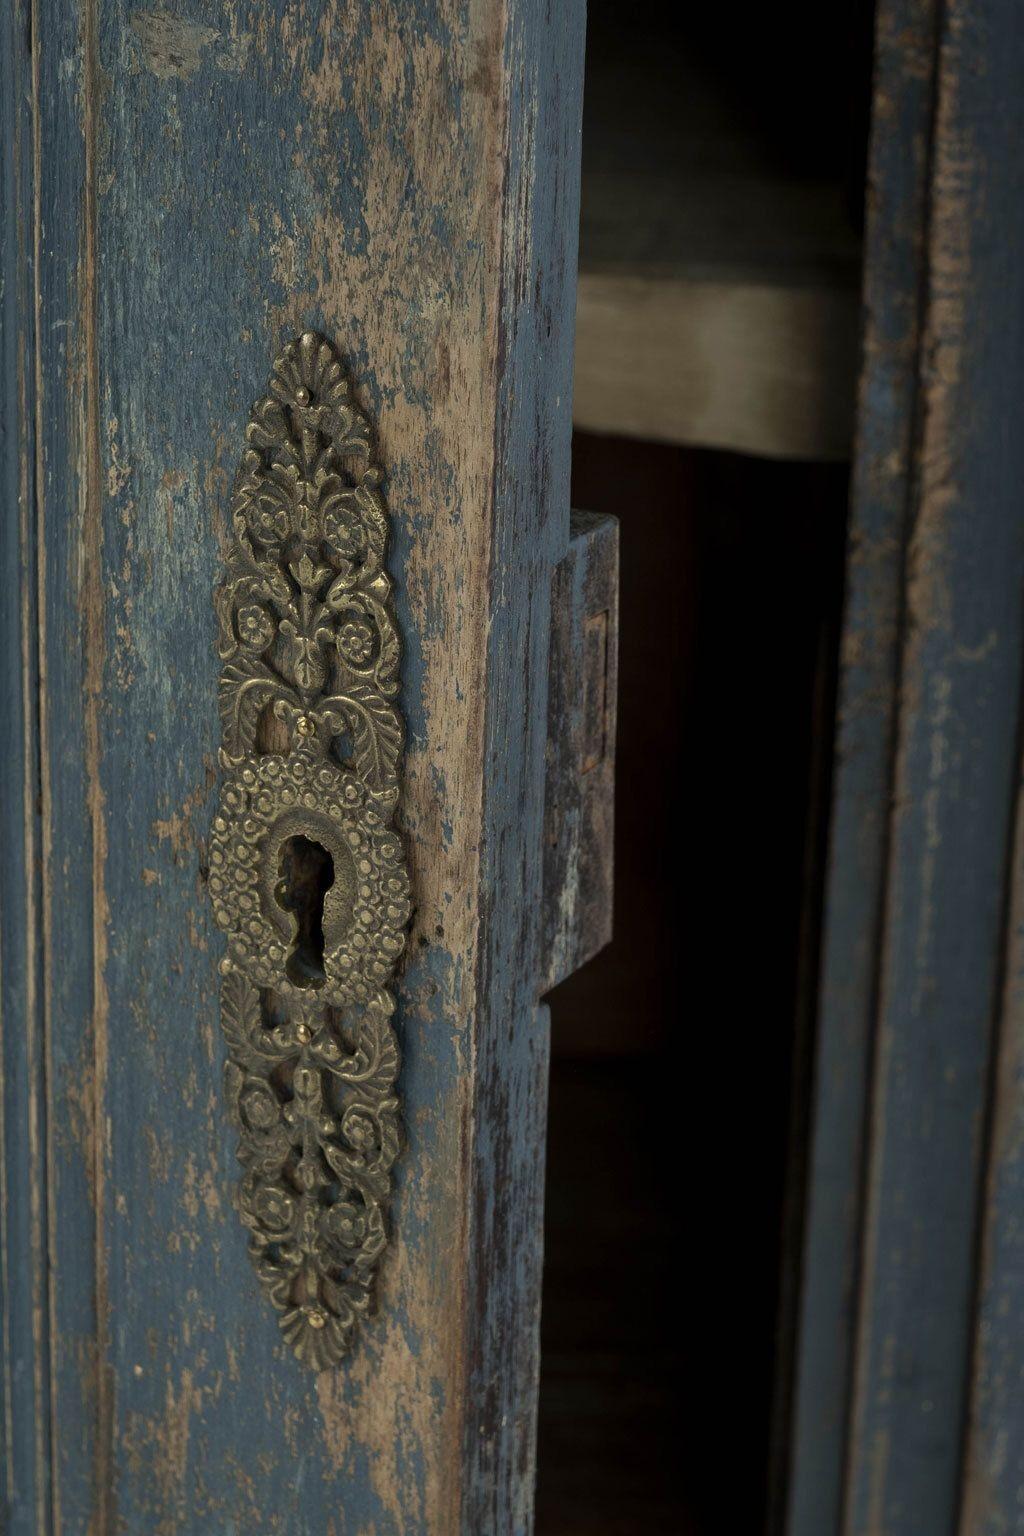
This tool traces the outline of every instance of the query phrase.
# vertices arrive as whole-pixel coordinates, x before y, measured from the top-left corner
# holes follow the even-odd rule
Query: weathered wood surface
[[[880,15],[867,290],[867,340],[854,511],[827,933],[790,1529],[794,1536],[1006,1532],[1020,1526],[1024,1427],[1019,1394],[1022,1311],[1017,1230],[1015,940],[1007,956],[1007,897],[1019,765],[1024,617],[1023,440],[1014,423],[1024,374],[1021,38],[1012,7],[1000,0],[972,6],[957,2],[938,13],[929,4],[884,4]],[[987,1204],[985,1179],[992,1086],[996,1089]],[[1001,1013],[1001,1069],[993,1071]]]
[[[426,4],[214,3],[201,16],[95,0],[68,9],[43,1],[35,30],[39,267],[41,738],[43,988],[27,1027],[47,1048],[54,1530],[66,1535],[256,1530],[302,1536],[527,1531],[531,1516],[547,1051],[541,881],[551,575],[566,549],[583,6],[524,0],[433,0]],[[418,908],[399,991],[405,1129],[379,1313],[349,1366],[315,1379],[293,1361],[256,1286],[233,1211],[234,1137],[222,1108],[214,930],[202,880],[217,736],[213,608],[227,499],[249,409],[281,341],[309,326],[323,331],[346,356],[380,436],[405,653],[402,703],[410,726],[402,812]],[[45,1509],[22,1492],[17,1518],[49,1530]]]
[[[0,564],[6,596],[0,610],[0,736],[4,752],[0,801],[0,1298],[2,1381],[0,1385],[0,1529],[13,1536],[49,1529],[50,1438],[46,1251],[45,1072],[43,1041],[37,1022],[42,980],[39,925],[40,816],[36,701],[39,685],[37,644],[37,574],[33,535],[36,464],[33,402],[35,361],[32,72],[28,7],[14,2],[0,16]]]
[[[552,594],[552,622],[548,669],[547,767],[544,816],[544,866],[543,883],[545,992],[565,979],[608,943],[611,937],[614,854],[614,811],[618,630],[618,521],[612,517],[573,511],[569,551],[556,569]]]
[[[1024,393],[1024,106],[1020,86],[1024,64],[1024,39],[1016,6],[990,0],[979,8],[959,2],[952,10],[943,40],[937,171],[942,197],[936,232],[936,406],[931,442],[941,444],[952,435],[957,454],[937,458],[937,494],[958,483],[966,512],[979,517],[976,544],[983,551],[994,519],[1016,542],[998,581],[985,551],[992,587],[979,595],[987,611],[977,630],[1006,668],[1000,759],[983,783],[1005,828],[1006,861],[998,887],[995,876],[976,893],[979,901],[998,910],[999,929],[992,1002],[995,1035],[984,1111],[975,1118],[972,1142],[987,1163],[977,1235],[972,1352],[963,1453],[958,1536],[1001,1536],[1024,1528],[1024,1082],[1020,1071],[1024,1022],[1024,905],[1024,807],[1020,753],[1024,734],[1021,668],[1024,624],[1021,619],[1024,459],[1018,403]],[[985,1035],[989,1021],[978,1010],[963,1023]]]
[[[863,353],[853,471],[830,850],[821,965],[814,1113],[806,1210],[800,1335],[790,1441],[789,1536],[820,1536],[840,1529],[860,1245],[863,1138],[873,1043],[877,987],[877,936],[882,926],[903,608],[903,565],[914,471],[914,426],[919,380],[919,288],[923,271],[931,118],[933,0],[883,0],[877,15],[873,116],[867,189]]]
[[[1018,797],[1006,945],[1006,970],[1002,989],[998,1053],[995,1060],[984,1211],[982,1217],[977,1311],[974,1320],[972,1372],[963,1463],[963,1490],[957,1536],[1005,1536],[1024,1527],[1024,1292],[1024,941],[1024,822]]]

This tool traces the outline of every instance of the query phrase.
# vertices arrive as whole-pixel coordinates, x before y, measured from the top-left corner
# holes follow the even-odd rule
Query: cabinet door
[[[540,990],[561,967],[544,950],[552,909],[561,912],[560,955],[581,958],[596,929],[593,909],[572,915],[573,868],[544,881],[543,856],[553,578],[570,545],[568,488],[584,6],[535,0],[246,1],[195,6],[14,0],[4,19],[4,807],[3,914],[6,1440],[4,1529],[13,1533],[281,1533],[285,1536],[525,1531],[531,1526],[548,1031]],[[238,1137],[225,1104],[217,971],[225,948],[208,897],[221,730],[213,591],[234,538],[232,488],[250,413],[284,347],[309,330],[331,343],[372,430],[388,518],[406,736],[398,817],[416,908],[396,978],[401,1134],[373,1312],[340,1365],[317,1371],[297,1360],[259,1286],[236,1210]]]
[[[1024,1304],[1021,1287],[1021,703],[1024,680],[1024,441],[1017,422],[1024,375],[1021,316],[1024,299],[1024,108],[1019,87],[1024,41],[1013,9],[997,1],[881,0],[878,16],[865,282],[865,344],[853,493],[816,1088],[790,1487],[790,1536],[979,1536],[1020,1529],[1024,1409]]]

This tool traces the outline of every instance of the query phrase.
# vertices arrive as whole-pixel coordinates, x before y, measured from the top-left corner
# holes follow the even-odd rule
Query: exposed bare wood
[[[599,432],[786,457],[842,460],[850,455],[860,307],[856,290],[824,286],[790,287],[758,281],[756,274],[738,274],[721,281],[669,276],[637,269],[623,274],[582,270],[578,281],[574,418],[576,426]]]
[[[556,570],[552,594],[552,622],[548,685],[548,742],[544,824],[544,991],[550,989],[594,955],[611,938],[614,829],[614,768],[617,683],[618,615],[618,522],[611,517],[573,512],[569,551]]]
[[[40,449],[43,819],[50,1115],[49,1193],[55,1507],[63,1530],[167,1532],[254,1527],[272,1536],[524,1531],[531,1519],[547,1044],[542,982],[541,882],[551,576],[567,545],[573,291],[576,267],[582,6],[510,0],[341,5],[206,7],[202,23],[98,0],[69,10],[40,0],[32,51],[38,82],[41,251],[36,401],[46,433]],[[204,896],[217,733],[213,601],[238,439],[279,344],[309,327],[329,337],[359,379],[376,424],[395,536],[389,559],[406,647],[401,683],[409,730],[400,811],[417,909],[398,989],[405,1146],[377,1317],[351,1362],[311,1383],[290,1359],[258,1297],[231,1207],[235,1148],[221,1111],[216,992],[220,945]]]

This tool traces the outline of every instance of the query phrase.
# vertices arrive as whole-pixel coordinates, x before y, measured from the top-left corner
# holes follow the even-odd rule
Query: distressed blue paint
[[[49,1358],[46,1307],[46,1173],[44,1157],[46,1120],[43,1036],[40,1008],[42,965],[36,939],[40,914],[38,676],[35,548],[35,422],[32,415],[34,350],[32,93],[28,11],[13,3],[0,18],[0,487],[0,567],[5,597],[0,609],[0,734],[5,750],[0,820],[0,1311],[2,1317],[0,1403],[0,1527],[11,1536],[28,1536],[49,1520]]]
[[[978,678],[978,709],[997,722],[992,732],[1001,745],[1000,756],[975,791],[1001,819],[1006,860],[998,892],[995,875],[978,883],[975,898],[982,910],[1009,901],[993,987],[1001,983],[998,1050],[991,1081],[992,1123],[979,1114],[972,1125],[972,1154],[988,1128],[988,1178],[978,1228],[976,1317],[972,1320],[974,1355],[958,1530],[961,1536],[1003,1536],[1024,1526],[1024,1250],[1022,1246],[1021,1067],[1021,748],[1022,734],[1021,622],[1024,458],[1018,403],[1024,390],[1024,107],[1019,87],[1024,63],[1024,36],[1019,8],[1002,0],[988,0],[981,6],[954,5],[948,17],[942,59],[945,88],[941,169],[949,184],[953,216],[969,219],[968,268],[963,275],[962,361],[953,402],[964,431],[956,462],[965,518],[978,519],[967,578],[978,591],[977,632],[994,643],[993,680]],[[1006,568],[996,573],[984,541],[993,520],[1000,524]],[[974,730],[964,746],[973,761],[979,747]],[[1017,840],[1011,853],[1010,824],[1015,808]],[[962,950],[963,936],[951,932],[949,942]],[[973,670],[966,653],[960,667]]]
[[[82,607],[85,583],[87,348],[84,319],[86,278],[85,229],[86,144],[81,112],[85,47],[81,15],[65,7],[38,17],[34,39],[41,152],[37,189],[41,240],[36,347],[42,394],[37,558],[43,573],[39,620],[44,686],[41,693],[42,799],[44,825],[42,938],[45,972],[44,1012],[47,1055],[50,1252],[54,1304],[50,1311],[53,1522],[57,1531],[85,1531],[104,1474],[99,1447],[109,1436],[100,1395],[93,1145],[94,1094],[93,826],[88,807],[83,762],[87,651]]]
[[[1021,515],[1024,439],[1015,426],[1024,369],[1024,108],[1018,87],[1024,52],[1017,8],[1004,0],[968,5],[956,0],[942,15],[930,226],[919,483],[909,555],[908,609],[873,1108],[860,1341],[847,1519],[850,1532],[954,1530],[957,1522],[975,1289],[992,1032],[1004,967],[1004,928],[1024,682],[1024,519]]]
[[[308,324],[323,329],[346,355],[384,440],[412,765],[437,762],[438,840],[414,829],[415,857],[443,859],[472,806],[446,802],[446,726],[426,707],[428,669],[438,669],[436,640],[462,622],[463,595],[442,570],[427,610],[412,607],[406,576],[439,518],[484,551],[495,539],[495,595],[467,594],[494,612],[492,734],[476,774],[495,779],[487,835],[514,869],[540,827],[546,592],[565,539],[581,19],[574,7],[547,35],[541,7],[519,2],[488,17],[460,1],[400,5],[396,32],[434,46],[436,133],[457,135],[460,177],[435,198],[419,158],[431,151],[416,116],[422,88],[406,59],[386,110],[375,101],[374,19],[363,6],[212,5],[200,19],[163,11],[185,53],[161,54],[135,7],[109,0],[75,16],[44,1],[40,48],[45,231],[40,357],[45,393],[46,818],[51,831],[48,971],[53,1157],[56,1489],[63,1535],[257,1530],[289,1536],[408,1536],[429,1529],[522,1530],[529,1520],[546,1031],[533,1032],[536,944],[518,945],[519,905],[493,901],[506,866],[487,865],[477,1017],[466,1018],[467,956],[445,943],[445,912],[421,913],[399,990],[405,1135],[392,1212],[408,1278],[385,1276],[384,1315],[364,1332],[359,1359],[336,1377],[333,1417],[287,1350],[257,1289],[233,1209],[234,1140],[221,1104],[215,937],[201,878],[218,732],[211,590],[218,575],[218,539],[246,419],[282,338]],[[433,303],[465,324],[465,293],[481,294],[471,322],[482,373],[499,381],[496,420],[484,395],[492,497],[467,480],[441,433],[423,433],[421,458],[387,452],[391,414],[435,403],[440,377]],[[399,268],[371,270],[342,314],[337,263],[365,259],[375,228],[366,189],[381,159],[406,177],[401,200],[413,227]],[[503,112],[513,159],[507,184],[533,199],[525,228],[513,197],[480,215],[480,119]],[[482,1463],[476,1434],[495,1407],[487,1384],[522,1356],[526,1366],[505,1377],[493,1459]],[[351,97],[369,83],[366,111],[321,105],[310,83],[318,65]],[[482,276],[481,216],[505,255],[506,291]],[[394,1440],[383,1448],[363,1422],[369,1392],[394,1416]],[[438,1334],[456,1336],[445,1375],[416,1374]],[[500,786],[522,770],[522,827],[500,810]],[[491,1265],[466,1209],[479,1198],[500,1259]],[[404,340],[387,356],[378,329],[383,308]],[[496,1332],[474,1336],[466,1298],[490,1314]],[[448,886],[443,907],[476,906],[479,892]],[[481,342],[499,312],[505,344],[496,359]],[[501,1159],[511,1181],[494,1196],[488,1182]],[[535,674],[537,693],[522,690],[515,668]],[[525,1027],[505,1046],[511,1017]],[[96,287],[86,282],[94,240]],[[382,1483],[382,1449],[395,1469]]]
[[[554,567],[568,549],[573,337],[578,220],[580,114],[585,14],[582,0],[551,7],[542,0],[529,0],[511,11],[504,65],[511,92],[510,120],[521,132],[510,135],[504,193],[507,211],[502,266],[493,567],[496,573],[489,639],[481,921],[483,929],[475,1091],[483,1115],[474,1145],[469,1390],[479,1413],[466,1419],[464,1453],[469,1475],[462,1531],[529,1531],[532,1521],[539,1344],[543,1188],[550,1017],[535,1001],[543,964],[543,832],[551,583]]]
[[[853,472],[829,871],[826,898],[795,1393],[790,1444],[788,1536],[834,1536],[840,1530],[854,1347],[861,1228],[864,1137],[877,999],[877,938],[882,926],[903,608],[903,568],[914,473],[913,444],[919,373],[919,324],[933,99],[934,0],[881,0],[876,21],[875,93],[867,200],[864,349]]]
[[[917,375],[917,401],[869,325],[860,488],[854,511],[853,571],[835,820],[801,1368],[793,1530],[863,1536],[1007,1531],[1019,1522],[1021,1421],[996,1342],[1019,1337],[1024,1317],[1008,1283],[1013,1275],[1013,1159],[998,1142],[989,1212],[982,1200],[994,1029],[1005,967],[1004,930],[1018,764],[1024,637],[1024,522],[1020,514],[1024,444],[1015,424],[1024,354],[1024,226],[1019,17],[1007,0],[942,7],[938,29],[912,28],[906,7],[884,7],[876,121],[875,235],[868,248],[871,325],[896,317],[896,361]],[[882,526],[883,541],[866,542],[878,481],[877,426],[913,423],[913,455],[904,474],[907,514]],[[985,1231],[979,1364],[966,1505],[962,1475],[981,1231]],[[882,635],[898,660],[895,673],[864,671],[865,604],[873,588],[881,597]],[[922,152],[930,137],[926,221],[909,144]],[[896,283],[871,303],[871,284],[896,256]],[[916,361],[910,315],[918,290],[924,330]],[[854,1274],[859,1278],[855,1358],[848,1343]],[[1000,1083],[1001,1100],[1012,1105],[1017,1084],[1011,1070]],[[865,1166],[864,1203],[855,1170],[862,1146]],[[891,728],[891,771],[882,748]],[[934,60],[934,103],[926,83]]]
[[[975,1322],[973,1371],[964,1463],[964,1486],[958,1526],[959,1536],[1005,1536],[1024,1527],[1024,1324],[1021,1316],[1024,1294],[1024,1055],[1024,821],[1024,783],[1019,778],[1016,845],[1013,860],[1011,921],[1007,939],[1008,963],[1002,999],[1000,1044],[996,1067],[986,1205],[983,1220],[979,1298]]]

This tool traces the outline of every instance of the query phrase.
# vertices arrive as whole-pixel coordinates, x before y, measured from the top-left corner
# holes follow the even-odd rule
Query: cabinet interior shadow
[[[826,827],[844,548],[847,471],[844,466],[777,462],[576,434],[573,505],[621,517],[621,619],[617,767],[615,937],[609,948],[552,994],[553,1050],[549,1127],[537,1530],[543,1536],[588,1536],[621,1531],[718,1533],[725,1485],[736,1529],[762,1529],[772,1500],[772,1445],[783,1435],[812,1038],[818,914]]]

